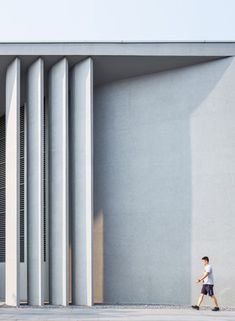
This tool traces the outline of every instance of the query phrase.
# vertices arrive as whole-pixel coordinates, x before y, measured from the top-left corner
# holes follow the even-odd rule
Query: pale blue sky
[[[116,41],[141,40],[149,41],[176,40],[205,40],[209,41],[218,40],[222,41],[235,40],[235,0],[112,0],[0,0],[0,42],[23,41],[107,41],[112,40]]]

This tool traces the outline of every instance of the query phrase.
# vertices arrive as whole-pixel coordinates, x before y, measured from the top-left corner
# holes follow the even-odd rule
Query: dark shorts
[[[214,295],[213,286],[214,285],[204,284],[203,285],[201,291],[202,294],[206,295],[209,294],[207,295],[212,296]]]

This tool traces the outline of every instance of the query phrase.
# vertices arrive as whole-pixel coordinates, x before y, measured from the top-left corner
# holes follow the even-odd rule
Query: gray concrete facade
[[[235,281],[234,270],[229,268],[224,275],[224,262],[229,260],[229,266],[233,266],[235,246],[233,240],[234,219],[233,212],[235,202],[233,198],[235,177],[233,138],[235,137],[235,129],[233,125],[235,96],[233,91],[235,75],[234,58],[227,58],[212,62],[124,80],[98,87],[95,91],[94,121],[95,189],[95,222],[102,215],[103,255],[103,302],[115,304],[136,303],[190,304],[199,290],[194,284],[197,276],[202,274],[201,257],[207,255],[211,258],[216,278],[216,290],[221,303],[232,305],[235,294],[233,286],[226,280]],[[221,223],[221,214],[225,220]]]
[[[0,296],[7,304],[16,306],[23,302],[33,305],[42,305],[46,303],[65,306],[69,304],[90,306],[94,304],[192,304],[200,290],[194,282],[202,274],[201,257],[206,255],[210,257],[216,280],[215,290],[220,305],[233,306],[235,274],[233,270],[235,243],[234,234],[235,151],[234,147],[235,131],[234,121],[235,115],[235,43],[102,43],[0,44],[0,92],[7,93],[0,96],[0,117],[6,115],[6,223],[2,222],[6,235],[6,260],[0,259]],[[19,116],[18,111],[24,104],[26,112],[26,148],[27,152],[25,180],[26,188],[24,225],[19,220],[19,196],[20,192],[19,179]],[[19,238],[22,226],[27,226],[24,230],[26,248],[24,261],[20,262]]]

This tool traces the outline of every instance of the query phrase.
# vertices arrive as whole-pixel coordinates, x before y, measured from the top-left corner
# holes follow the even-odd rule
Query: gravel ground
[[[224,307],[218,312],[212,312],[210,307],[204,307],[198,311],[193,309],[189,306],[167,305],[96,305],[92,307],[79,306],[57,307],[59,306],[46,305],[42,307],[34,307],[26,305],[22,305],[18,308],[3,305],[0,309],[0,321],[12,320],[19,321],[99,321],[235,321],[235,308]]]

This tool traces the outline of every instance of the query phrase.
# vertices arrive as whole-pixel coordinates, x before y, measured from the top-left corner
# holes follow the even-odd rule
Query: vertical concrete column
[[[44,225],[43,216],[43,136],[44,100],[44,91],[43,60],[39,59],[31,65],[28,72],[27,95],[27,178],[27,197],[28,229],[27,227],[28,235],[28,302],[32,305],[42,305],[44,302],[44,284],[43,261],[43,223]]]
[[[66,59],[64,58],[52,67],[49,76],[49,104],[48,108],[49,154],[49,245],[50,265],[49,269],[50,295],[50,303],[57,305],[68,305],[68,226],[68,64]]]
[[[20,230],[19,226],[20,220],[20,142],[20,61],[17,57],[9,66],[6,73],[6,304],[12,306],[18,306],[20,302],[19,292],[20,272]]]
[[[73,68],[71,76],[71,95],[70,118],[70,198],[71,224],[72,242],[72,293],[73,303],[77,305],[92,305],[92,229],[93,207],[93,63],[91,57],[79,63]]]

